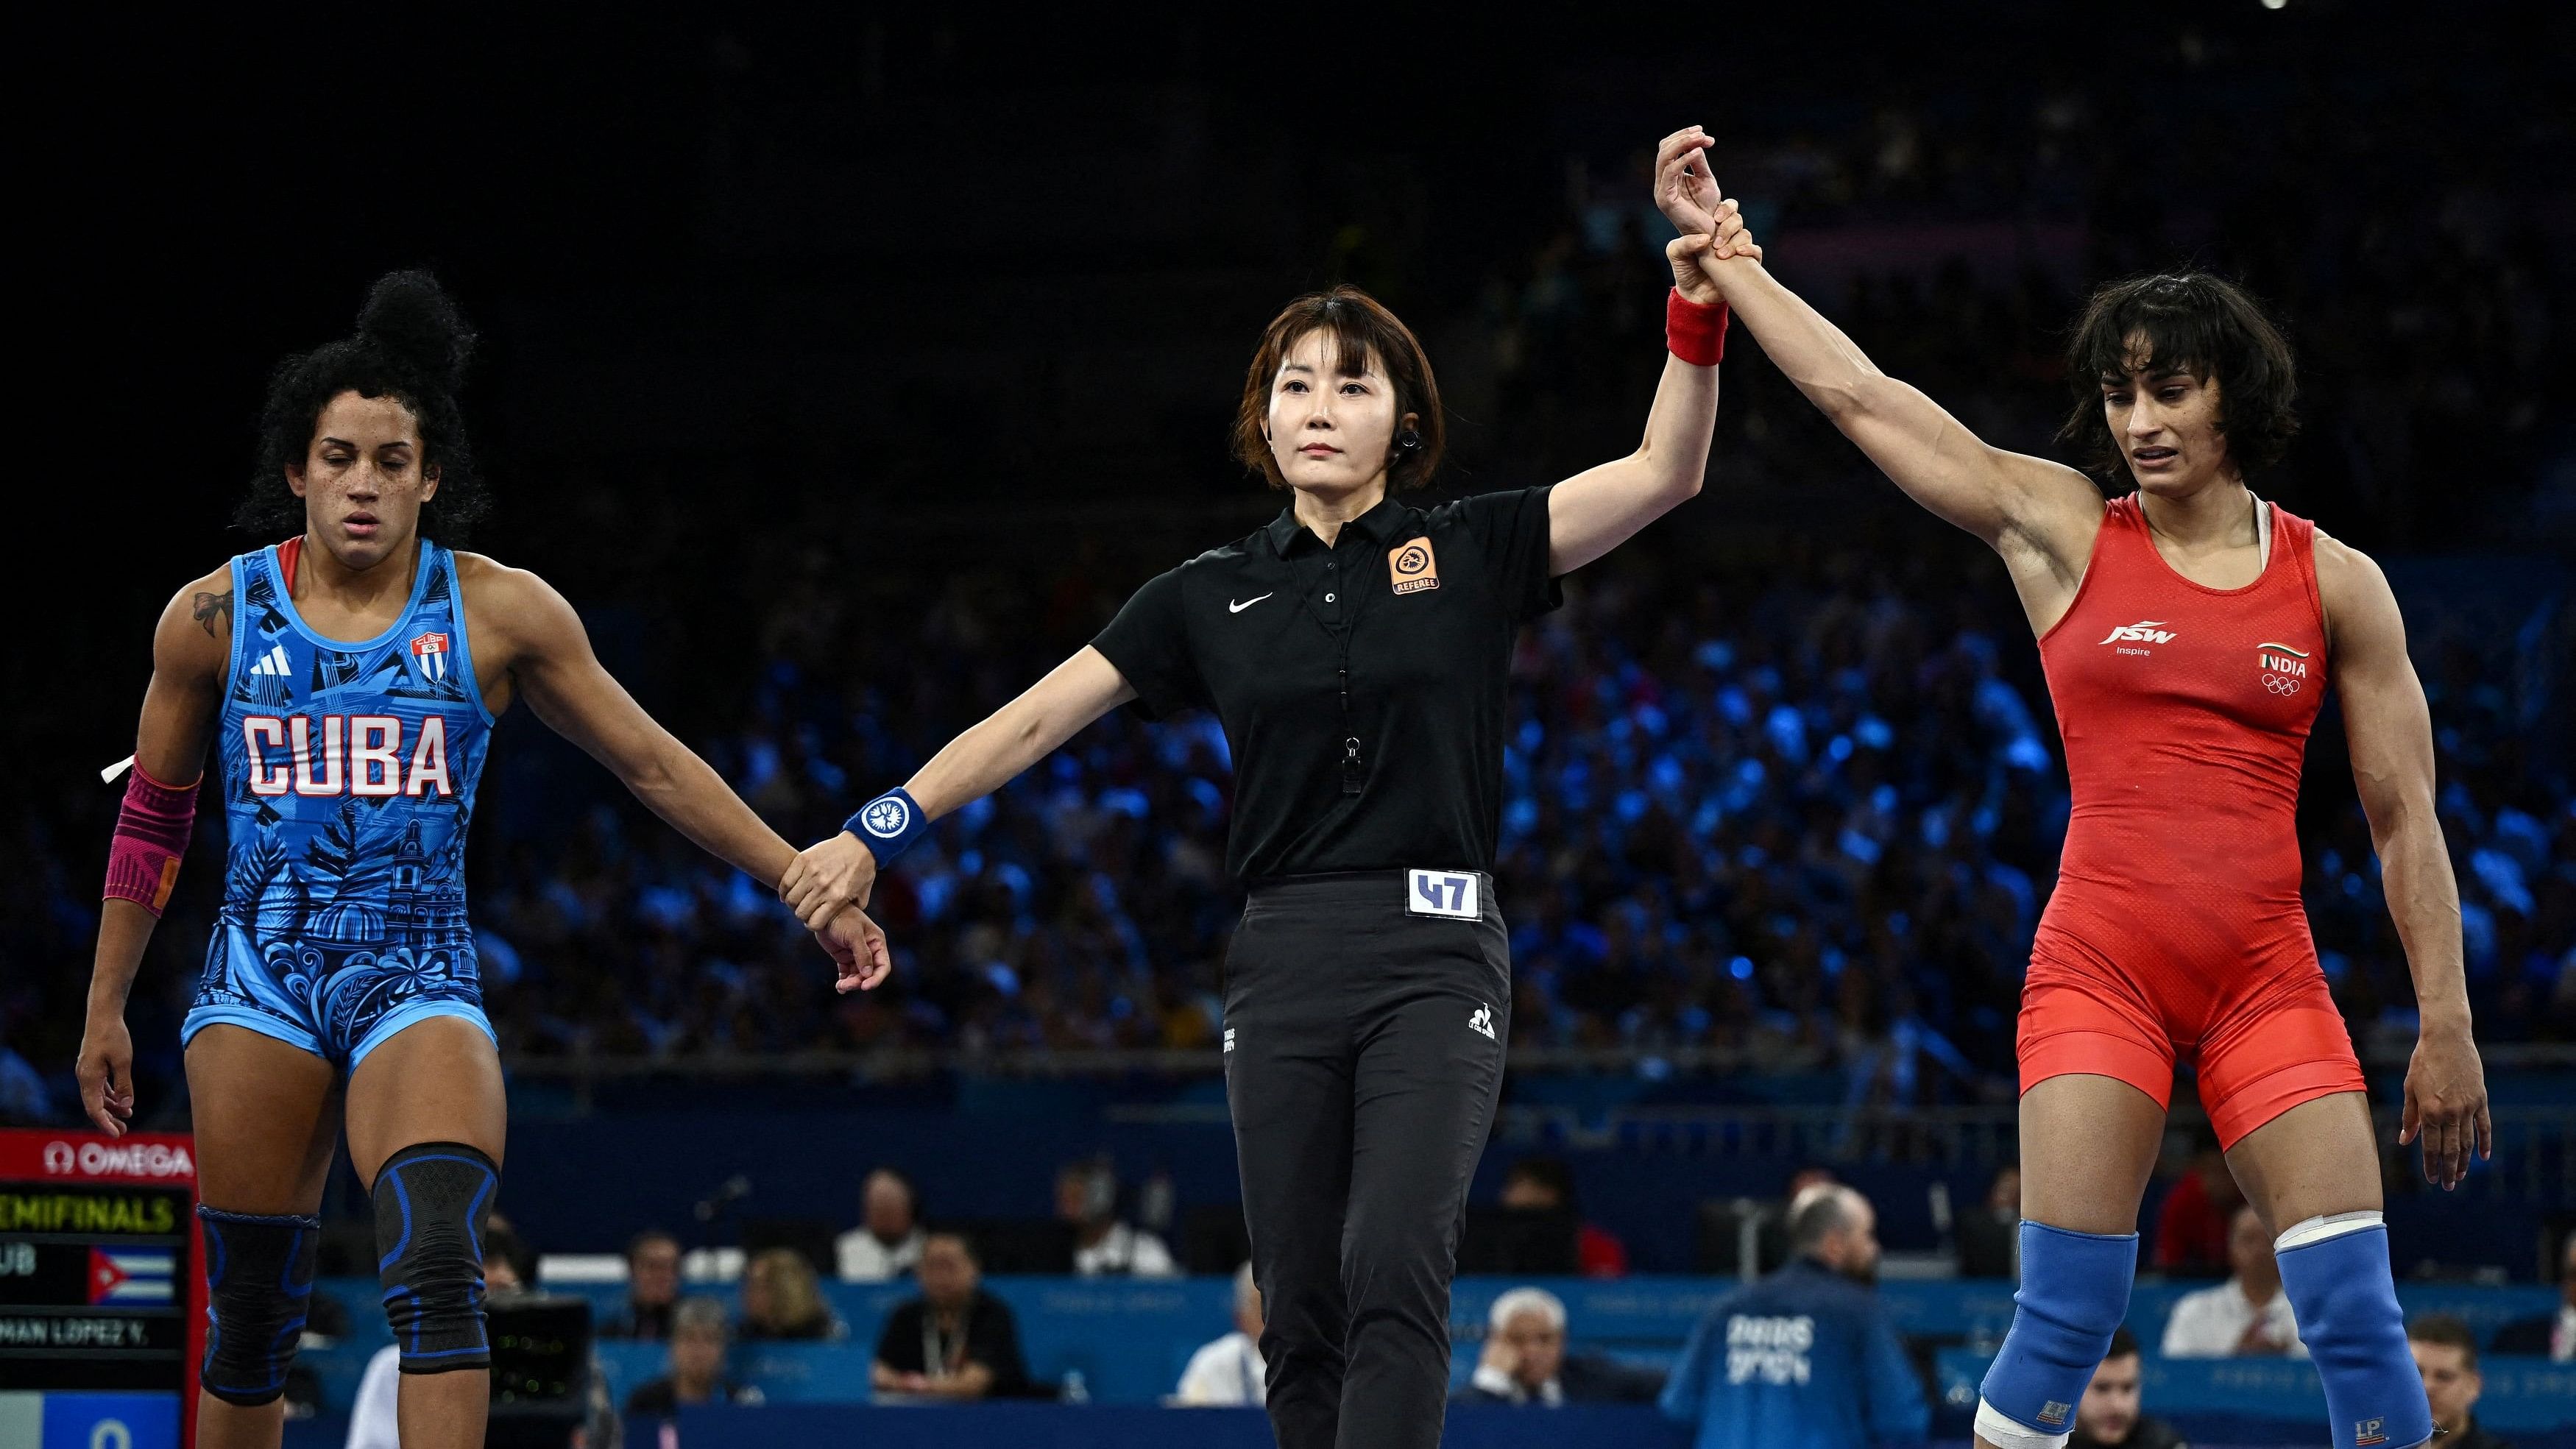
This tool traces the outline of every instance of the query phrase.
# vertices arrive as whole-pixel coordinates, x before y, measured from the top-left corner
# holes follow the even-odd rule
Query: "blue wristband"
[[[925,813],[905,789],[899,787],[870,800],[846,821],[844,829],[866,844],[880,866],[890,863],[930,828]]]

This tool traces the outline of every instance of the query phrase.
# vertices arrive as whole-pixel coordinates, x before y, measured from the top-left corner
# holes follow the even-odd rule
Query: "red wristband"
[[[1687,363],[1699,366],[1715,366],[1722,360],[1725,334],[1729,323],[1729,310],[1723,299],[1711,304],[1694,303],[1674,288],[1667,295],[1667,346],[1672,355]]]
[[[137,765],[132,772],[113,838],[103,898],[130,900],[158,918],[167,902],[191,832],[197,800],[197,782],[175,787],[154,780]]]

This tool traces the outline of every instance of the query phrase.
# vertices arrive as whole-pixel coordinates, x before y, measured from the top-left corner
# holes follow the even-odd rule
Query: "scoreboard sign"
[[[185,1135],[0,1130],[0,1444],[38,1449],[175,1449],[192,1411],[204,1320],[202,1280],[197,1270],[196,1175],[192,1141]]]

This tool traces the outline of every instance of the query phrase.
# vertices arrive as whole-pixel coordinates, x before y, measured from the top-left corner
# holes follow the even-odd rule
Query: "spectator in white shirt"
[[[1556,1408],[1572,1402],[1651,1402],[1664,1386],[1662,1373],[1628,1366],[1600,1354],[1568,1352],[1568,1318],[1564,1303],[1556,1295],[1535,1286],[1520,1286],[1498,1296],[1488,1313],[1488,1333],[1469,1383],[1453,1395],[1454,1402]]]
[[[389,1342],[368,1361],[353,1401],[345,1449],[399,1449],[398,1400],[400,1376],[397,1347]],[[518,1239],[504,1226],[486,1225],[483,1270],[487,1297],[500,1297],[523,1290],[526,1284],[513,1260]]]
[[[883,1282],[914,1273],[921,1256],[926,1236],[921,1226],[917,1193],[908,1179],[896,1169],[879,1166],[867,1176],[863,1190],[863,1225],[836,1239],[837,1276],[845,1282]]]
[[[1261,1297],[1248,1262],[1236,1274],[1233,1311],[1235,1330],[1199,1348],[1190,1359],[1171,1402],[1181,1406],[1262,1406],[1266,1401],[1266,1366],[1258,1344],[1264,1323]]]
[[[2162,1351],[2165,1357],[2306,1356],[2289,1301],[2282,1290],[2272,1235],[2252,1207],[2240,1207],[2231,1220],[2227,1247],[2233,1275],[2222,1284],[2187,1295],[2175,1303],[2163,1337]]]
[[[2555,1312],[2512,1322],[2499,1329],[2490,1348],[2497,1355],[2544,1356],[2557,1363],[2576,1362],[2576,1231],[2571,1231],[2562,1244],[2560,1283],[2562,1300]]]
[[[1118,1220],[1118,1184],[1113,1168],[1104,1159],[1068,1164],[1056,1179],[1057,1218],[1072,1225],[1075,1233],[1074,1272],[1081,1276],[1179,1277],[1179,1268],[1161,1238]]]

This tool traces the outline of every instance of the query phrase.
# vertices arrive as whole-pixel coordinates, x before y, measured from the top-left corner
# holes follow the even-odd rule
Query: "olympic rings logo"
[[[894,798],[884,798],[872,803],[862,814],[862,825],[873,835],[892,840],[908,826],[910,812],[902,800]]]
[[[2262,682],[2267,691],[2283,696],[2294,695],[2301,689],[2301,680],[2271,673],[2265,673],[2262,677]]]

